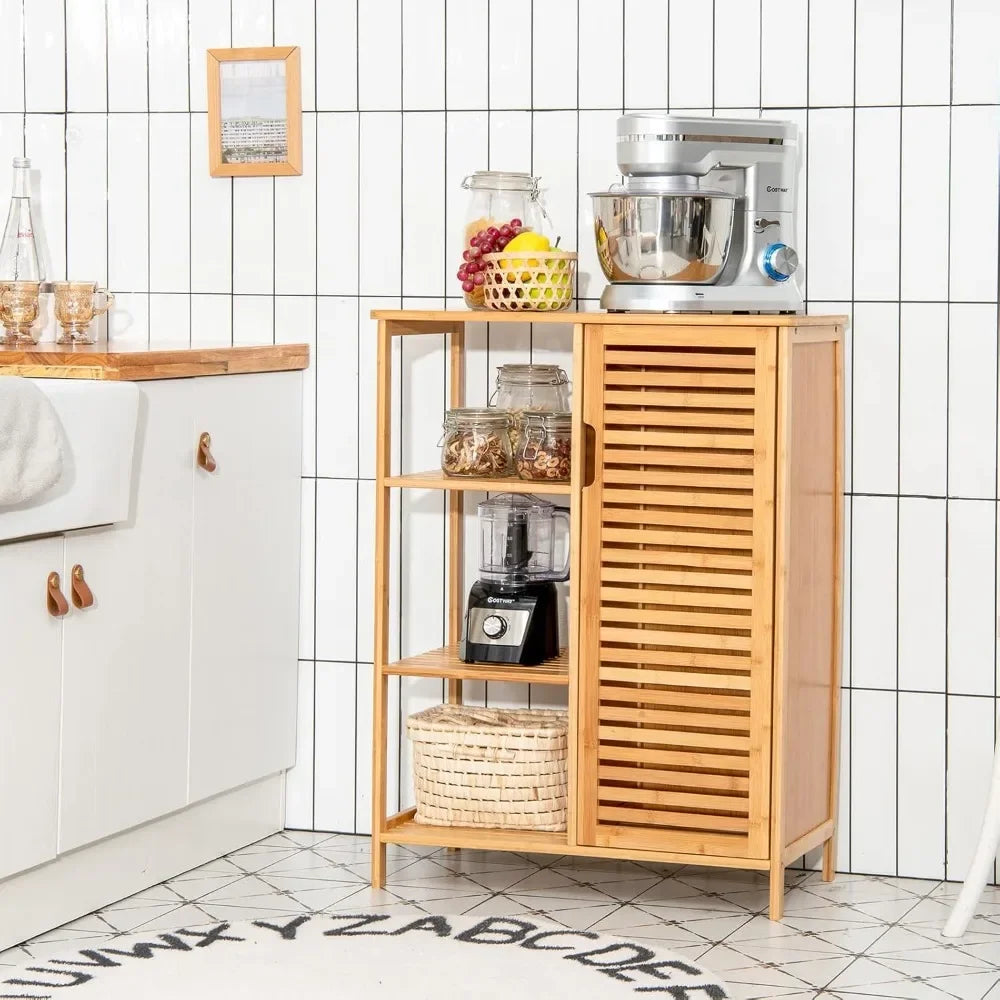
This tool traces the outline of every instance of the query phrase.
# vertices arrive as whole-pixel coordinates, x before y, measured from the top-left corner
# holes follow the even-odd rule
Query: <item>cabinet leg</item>
[[[772,862],[770,874],[769,918],[774,921],[781,921],[784,911],[784,880],[785,866],[779,862]]]
[[[825,882],[833,882],[835,875],[835,867],[836,841],[835,837],[832,837],[823,844],[822,869],[822,880]]]
[[[371,849],[371,887],[375,889],[384,888],[386,877],[386,844],[373,835]]]

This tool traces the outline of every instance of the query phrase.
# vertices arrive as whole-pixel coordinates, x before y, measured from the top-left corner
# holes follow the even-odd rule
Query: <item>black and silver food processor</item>
[[[460,658],[465,662],[505,663],[535,665],[559,653],[558,594],[554,582],[569,579],[569,513],[532,494],[502,494],[478,504],[480,544],[479,577],[469,594]]]

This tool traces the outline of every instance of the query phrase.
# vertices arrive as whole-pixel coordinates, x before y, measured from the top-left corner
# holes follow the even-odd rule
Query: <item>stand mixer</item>
[[[617,161],[625,182],[592,194],[598,255],[609,284],[600,301],[608,311],[755,313],[802,313],[802,296],[795,277],[799,259],[794,249],[798,130],[793,122],[690,117],[642,113],[621,116],[617,124]]]

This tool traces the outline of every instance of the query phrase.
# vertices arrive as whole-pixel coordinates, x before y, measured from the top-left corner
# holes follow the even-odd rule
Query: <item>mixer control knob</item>
[[[783,243],[775,243],[769,245],[763,252],[760,263],[762,273],[768,278],[777,282],[782,282],[788,280],[798,268],[798,255],[792,248]]]
[[[482,620],[482,630],[488,639],[499,639],[507,632],[507,623],[504,618],[498,615],[489,615]]]

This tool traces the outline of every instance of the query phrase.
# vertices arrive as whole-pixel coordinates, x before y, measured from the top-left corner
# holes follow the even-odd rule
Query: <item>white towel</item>
[[[0,507],[24,503],[42,494],[57,482],[63,470],[62,427],[56,412],[45,394],[27,379],[0,375]]]

